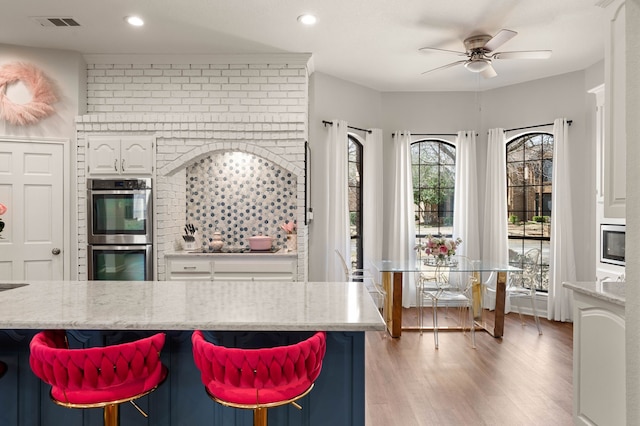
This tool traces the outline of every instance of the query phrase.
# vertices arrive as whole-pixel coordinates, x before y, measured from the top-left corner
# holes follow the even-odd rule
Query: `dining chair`
[[[373,274],[370,270],[365,268],[361,269],[349,268],[344,258],[338,249],[334,249],[339,259],[344,272],[346,281],[350,282],[357,281],[365,282],[365,285],[369,291],[377,307],[382,313],[384,309],[386,298],[386,292],[383,287],[378,278],[380,274]],[[371,286],[366,286],[367,281],[371,283]]]
[[[539,285],[541,280],[540,265],[541,250],[537,248],[529,249],[523,256],[521,266],[523,272],[511,273],[507,285],[507,296],[510,300],[519,299],[529,299],[531,304],[532,311],[536,325],[539,334],[542,335],[542,331],[536,307],[536,289]],[[525,323],[522,317],[521,308],[521,304],[517,302],[517,309],[522,324],[524,325]]]
[[[460,309],[460,315],[459,319],[462,324],[462,330],[466,330],[466,318],[462,314],[466,309],[469,315],[472,346],[475,350],[475,331],[473,311],[472,307],[473,303],[472,288],[474,281],[473,277],[465,273],[451,272],[451,267],[446,265],[435,265],[432,270],[426,273],[422,273],[418,282],[416,290],[420,331],[422,334],[423,328],[423,307],[425,302],[431,302],[433,318],[434,341],[436,350],[439,348],[438,329],[438,308],[444,307],[446,313],[449,307],[456,307]]]
[[[338,257],[342,267],[347,281],[363,281],[366,279],[373,279],[372,273],[367,269],[361,269],[349,268],[347,263],[344,257],[341,252],[337,249],[335,249],[335,252]]]
[[[521,299],[529,299],[536,326],[539,334],[542,335],[542,331],[536,305],[536,289],[539,285],[541,280],[540,265],[541,249],[534,248],[529,250],[522,255],[513,256],[510,262],[523,270],[520,272],[510,272],[507,282],[506,290],[506,297],[511,301]],[[490,279],[483,283],[486,292],[495,294],[495,282]],[[516,303],[517,309],[522,326],[526,324],[522,316],[521,307],[522,303]]]

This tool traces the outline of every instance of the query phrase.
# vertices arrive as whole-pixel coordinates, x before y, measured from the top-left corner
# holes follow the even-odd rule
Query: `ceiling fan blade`
[[[497,52],[490,56],[494,59],[546,59],[550,57],[552,52],[551,50],[538,50],[534,51],[521,51],[501,52]]]
[[[430,47],[424,47],[419,49],[420,52],[427,53],[432,52],[450,54],[454,54],[460,56],[466,56],[468,55],[464,52],[436,48]]]
[[[461,60],[439,67],[423,72],[422,73],[423,75],[429,73],[439,70],[440,70],[452,67],[458,65],[463,64],[468,61],[465,60]]]
[[[484,45],[483,49],[489,52],[493,51],[517,35],[518,33],[510,30],[502,29],[494,36]]]
[[[486,79],[493,78],[497,76],[497,73],[490,63],[487,68],[481,72],[481,75]]]

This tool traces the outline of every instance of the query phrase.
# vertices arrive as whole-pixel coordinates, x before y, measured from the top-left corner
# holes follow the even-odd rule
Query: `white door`
[[[9,208],[2,218],[6,225],[0,237],[0,280],[62,280],[64,276],[64,191],[64,146],[60,143],[0,140],[0,202]]]

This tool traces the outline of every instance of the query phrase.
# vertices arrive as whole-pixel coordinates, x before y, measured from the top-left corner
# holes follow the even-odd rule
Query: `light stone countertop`
[[[362,283],[251,282],[165,281],[32,281],[29,285],[0,292],[0,329],[41,329],[45,328],[99,330],[193,330],[197,329],[227,331],[369,331],[385,329],[383,320]]]
[[[260,251],[232,252],[221,252],[197,251],[174,251],[164,253],[165,257],[195,258],[199,258],[228,257],[234,256],[251,257],[297,257],[298,253],[296,252],[287,252],[281,249],[275,252],[267,251],[262,252]]]
[[[615,281],[606,281],[602,282],[567,282],[563,283],[564,287],[572,290],[595,298],[613,303],[624,307],[626,302],[625,293],[625,282]]]

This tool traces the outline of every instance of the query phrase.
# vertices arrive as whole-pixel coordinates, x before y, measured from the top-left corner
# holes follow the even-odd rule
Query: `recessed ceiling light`
[[[129,16],[125,17],[125,19],[126,22],[133,26],[143,26],[144,24],[144,22],[140,17],[136,16]]]
[[[314,15],[310,14],[304,14],[297,17],[298,22],[299,22],[305,25],[312,25],[316,23],[317,19]]]

